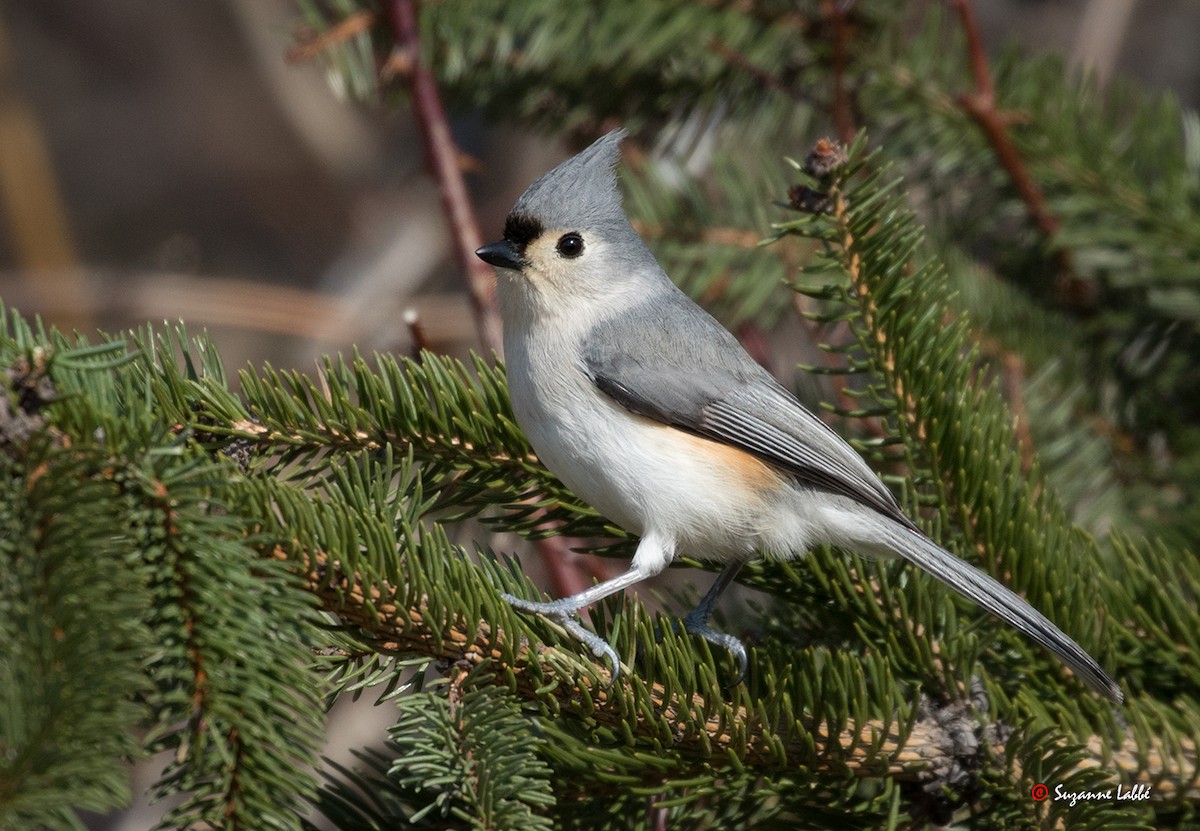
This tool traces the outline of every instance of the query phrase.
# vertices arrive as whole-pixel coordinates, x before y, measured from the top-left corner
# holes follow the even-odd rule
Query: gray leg
[[[615,682],[621,671],[620,661],[616,652],[604,639],[585,628],[575,617],[579,609],[633,585],[650,576],[635,567],[624,573],[567,598],[545,602],[538,602],[521,599],[507,593],[500,596],[515,609],[544,616],[564,627],[570,635],[589,648],[597,658],[606,657],[610,661],[612,669],[608,685]]]
[[[707,625],[717,601],[739,572],[743,564],[739,561],[732,562],[721,572],[700,602],[684,619],[685,630],[727,650],[736,661],[739,671],[734,684],[740,683],[745,677],[748,666],[748,659],[746,649],[739,639],[732,635],[720,632]]]

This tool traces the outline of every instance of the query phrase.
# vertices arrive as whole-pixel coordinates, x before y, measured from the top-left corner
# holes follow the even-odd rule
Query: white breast
[[[674,551],[706,559],[746,558],[763,549],[783,557],[803,550],[808,542],[801,516],[796,515],[798,493],[785,477],[748,454],[631,413],[596,389],[578,362],[578,342],[564,333],[569,327],[548,327],[506,332],[505,345],[509,385],[518,421],[542,461],[576,494],[625,529],[642,536],[649,533],[674,542]],[[780,513],[793,518],[780,524]]]

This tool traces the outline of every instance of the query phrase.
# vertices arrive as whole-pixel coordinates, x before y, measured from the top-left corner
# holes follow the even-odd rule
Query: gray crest
[[[515,204],[510,214],[510,219],[518,217],[535,221],[545,229],[574,229],[628,226],[622,207],[614,169],[619,159],[619,144],[626,134],[625,129],[616,129],[603,136],[583,151],[547,172],[530,185]]]

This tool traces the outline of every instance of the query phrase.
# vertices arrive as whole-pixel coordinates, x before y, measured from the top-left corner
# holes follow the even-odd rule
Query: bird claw
[[[746,677],[748,669],[748,658],[747,651],[741,640],[730,634],[718,631],[709,626],[707,622],[707,616],[698,608],[684,618],[684,628],[689,633],[701,637],[710,643],[727,651],[736,662],[738,669],[738,673],[731,686],[735,686],[743,681]]]
[[[574,638],[589,649],[596,658],[607,658],[611,666],[610,678],[605,686],[613,685],[621,673],[620,660],[614,648],[605,640],[583,626],[576,616],[581,605],[569,598],[546,602],[525,600],[509,594],[501,594],[502,598],[513,608],[523,612],[540,615],[560,625]],[[710,643],[727,651],[737,664],[738,673],[731,686],[735,686],[745,679],[748,669],[748,653],[742,642],[734,636],[714,629],[707,624],[711,611],[711,603],[702,603],[683,619],[684,628],[688,633],[702,637]]]
[[[610,676],[605,686],[610,688],[620,675],[621,665],[617,652],[607,641],[584,627],[575,616],[580,606],[570,603],[570,597],[563,600],[544,602],[525,600],[506,593],[500,596],[516,610],[541,615],[562,626],[570,635],[589,649],[596,658],[608,658],[611,667]]]
[[[611,667],[610,676],[605,686],[610,687],[615,683],[620,674],[621,668],[619,658],[614,648],[604,639],[584,627],[581,622],[574,618],[565,615],[555,620],[570,634],[588,648],[596,658],[607,658]]]
[[[576,613],[581,606],[572,602],[572,598],[567,598],[546,602],[523,599],[507,593],[501,593],[501,598],[514,608],[521,611],[555,618]]]

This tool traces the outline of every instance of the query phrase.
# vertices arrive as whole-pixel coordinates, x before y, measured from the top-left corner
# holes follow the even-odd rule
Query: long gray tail
[[[894,551],[1019,630],[1055,654],[1088,686],[1117,703],[1123,701],[1123,692],[1087,652],[1043,615],[1014,593],[992,578],[940,547],[918,532],[897,526],[888,533],[895,545]]]

